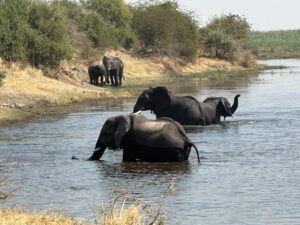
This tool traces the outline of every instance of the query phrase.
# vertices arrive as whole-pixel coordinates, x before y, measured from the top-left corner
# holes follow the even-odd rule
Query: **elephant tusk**
[[[99,148],[95,148],[94,152],[99,151],[101,147],[97,147]]]
[[[141,114],[142,112],[142,110],[140,110],[134,113],[132,114]]]

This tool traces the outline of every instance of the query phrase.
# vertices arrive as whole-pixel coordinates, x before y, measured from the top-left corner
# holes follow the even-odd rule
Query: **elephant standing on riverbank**
[[[123,72],[124,68],[124,64],[120,58],[116,57],[110,57],[104,56],[102,60],[102,62],[106,70],[106,84],[112,83],[110,84],[113,86],[121,86],[122,84]]]
[[[104,66],[100,65],[90,65],[88,69],[89,79],[90,77],[90,83],[97,86],[99,85],[99,76],[100,78],[100,86],[103,86],[103,79],[105,75],[106,77],[106,71]]]
[[[185,96],[181,97],[172,95],[170,91],[165,87],[157,87],[155,88],[150,88],[143,91],[139,97],[134,107],[133,112],[136,112],[142,110],[149,110],[153,111],[157,118],[164,117],[169,117],[183,125],[204,125],[216,124],[220,123],[220,117],[222,116],[225,118],[232,115],[236,110],[238,106],[238,99],[241,95],[236,95],[234,99],[234,103],[231,107],[227,99],[223,97],[211,98],[207,98],[204,102],[200,102],[192,96]]]
[[[109,147],[113,149],[119,148],[123,148],[123,162],[134,162],[138,161],[143,162],[180,162],[188,160],[191,148],[194,147],[197,153],[198,161],[200,162],[199,154],[197,148],[187,137],[183,128],[178,122],[168,118],[161,118],[157,120],[150,120],[143,116],[138,114],[131,114],[127,115],[123,115],[112,117],[106,120],[102,128],[96,144],[94,153],[90,158],[90,160],[99,160],[102,156],[106,148]]]

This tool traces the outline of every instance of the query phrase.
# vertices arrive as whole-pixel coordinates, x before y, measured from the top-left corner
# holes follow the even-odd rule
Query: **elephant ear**
[[[219,104],[220,110],[221,115],[232,116],[230,104],[225,98],[220,98]]]
[[[118,121],[117,124],[117,128],[115,134],[114,133],[115,144],[118,148],[120,145],[123,137],[130,129],[130,118],[127,116],[121,116]]]
[[[153,92],[152,91],[153,100],[156,104],[157,105],[161,107],[165,106],[170,104],[171,100],[171,94],[167,88],[165,87],[155,87],[157,88],[152,88]]]

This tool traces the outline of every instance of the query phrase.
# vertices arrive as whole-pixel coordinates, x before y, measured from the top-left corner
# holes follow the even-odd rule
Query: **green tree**
[[[132,18],[132,14],[127,4],[125,4],[123,0],[84,0],[86,1],[82,1],[86,7],[87,8],[94,11],[103,16],[103,18],[111,23],[117,27],[120,27],[129,26],[130,22]]]
[[[27,59],[29,63],[37,67],[39,64],[47,66],[54,67],[58,66],[61,60],[71,58],[71,48],[66,35],[65,18],[64,11],[55,5],[49,5],[43,2],[37,1],[32,4],[30,8],[29,14],[28,23],[31,29],[28,31],[27,50]]]
[[[26,47],[27,37],[26,39],[28,29],[29,27],[27,22],[28,20],[29,9],[32,2],[29,0],[0,0],[0,54],[2,58],[9,61],[22,60],[26,60],[26,53],[27,49]]]
[[[62,60],[71,56],[70,46],[65,35],[66,31],[64,20],[64,15],[60,9],[39,0],[0,0],[0,6],[0,56],[9,61],[21,60],[27,62],[35,66],[42,65],[56,67],[60,62]]]
[[[173,56],[181,56],[189,58],[195,56],[198,50],[199,46],[198,26],[193,17],[188,13],[180,11],[176,2],[170,1],[165,1],[157,3],[142,5],[136,8],[132,24],[133,28],[136,32],[141,42],[142,48],[144,50],[152,50],[152,51]]]
[[[127,4],[125,4],[123,0],[82,0],[81,2],[89,12],[85,21],[84,26],[88,26],[87,31],[89,36],[97,47],[104,47],[108,45],[111,45],[116,47],[116,43],[126,48],[131,48],[135,40],[135,36],[131,29],[130,25],[132,18],[132,12]],[[102,24],[101,28],[97,27]]]
[[[84,16],[82,21],[81,22],[81,29],[84,30],[93,43],[95,48],[96,47],[101,47],[103,48],[113,46],[118,46],[118,41],[116,37],[117,35],[117,30],[106,21],[104,19],[102,16],[95,12],[90,12],[92,13],[87,14]]]
[[[227,59],[234,60],[234,53],[239,50],[248,48],[248,41],[247,36],[250,31],[250,26],[244,17],[237,15],[231,14],[230,14],[212,18],[206,27],[200,30],[202,41],[206,51],[210,56]]]

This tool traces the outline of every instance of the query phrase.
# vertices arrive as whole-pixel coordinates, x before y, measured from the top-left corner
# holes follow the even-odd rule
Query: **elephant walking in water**
[[[172,95],[170,91],[165,87],[157,87],[155,88],[150,88],[143,91],[138,98],[133,110],[135,112],[142,110],[150,110],[154,112],[157,118],[164,117],[169,117],[183,125],[204,125],[216,124],[220,123],[220,117],[222,116],[225,118],[232,115],[236,110],[238,106],[238,99],[241,95],[236,95],[234,99],[234,104],[231,106],[227,99],[223,97],[209,98],[202,102],[200,102],[192,96],[185,96],[181,97]]]
[[[121,86],[122,84],[123,72],[124,68],[124,64],[122,60],[120,58],[116,57],[110,57],[104,56],[102,60],[102,62],[105,68],[106,72],[106,84],[112,83],[110,84],[113,86]]]
[[[197,148],[187,137],[183,128],[178,122],[168,118],[161,118],[157,120],[150,120],[143,116],[138,114],[131,114],[127,115],[123,115],[112,117],[106,120],[102,128],[95,147],[95,150],[89,160],[99,160],[102,156],[106,148],[109,147],[113,149],[119,148],[123,148],[123,162],[133,162],[137,161],[144,162],[180,162],[188,160],[192,146],[196,151],[199,163],[200,161],[199,154]]]

